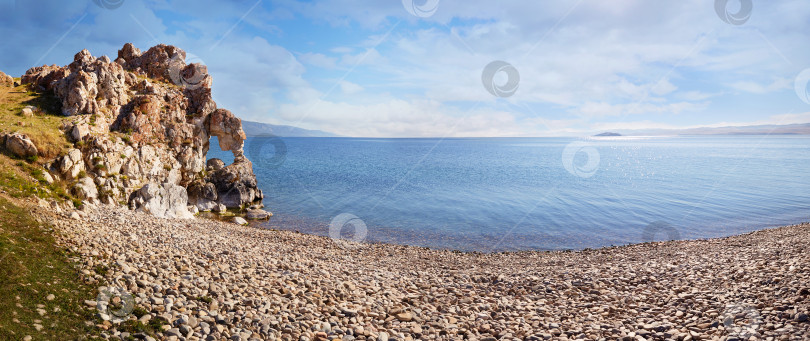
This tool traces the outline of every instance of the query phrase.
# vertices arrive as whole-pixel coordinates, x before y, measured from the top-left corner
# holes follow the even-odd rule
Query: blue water
[[[575,139],[569,138],[370,139],[362,138],[249,138],[245,147],[265,196],[264,205],[276,215],[264,227],[328,235],[330,222],[341,213],[351,213],[368,228],[364,240],[470,251],[580,249],[666,239],[690,239],[732,235],[767,227],[810,221],[810,138],[793,136],[750,136],[688,137]],[[338,230],[344,238],[363,237],[350,223]],[[231,153],[212,149],[208,155],[232,162]],[[563,160],[571,160],[567,170]]]

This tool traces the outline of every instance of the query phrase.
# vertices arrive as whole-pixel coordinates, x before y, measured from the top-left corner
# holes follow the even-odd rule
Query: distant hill
[[[272,135],[282,137],[338,137],[339,135],[318,130],[311,130],[285,125],[276,125],[242,120],[242,127],[247,136],[261,136]]]
[[[621,136],[623,135],[618,133],[612,132],[604,132],[593,136],[600,137],[610,137]]]
[[[802,124],[778,125],[729,126],[727,127],[706,127],[683,129],[646,129],[621,131],[622,135],[639,136],[683,135],[810,135],[810,123],[804,123]]]

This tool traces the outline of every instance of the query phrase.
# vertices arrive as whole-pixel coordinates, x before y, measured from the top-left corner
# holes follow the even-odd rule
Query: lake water
[[[246,150],[265,196],[264,205],[276,215],[263,226],[326,235],[339,236],[372,242],[384,242],[470,251],[577,249],[669,239],[691,239],[732,235],[767,227],[810,221],[810,138],[797,136],[744,136],[684,137],[622,138],[481,138],[441,139],[300,138],[251,137],[246,143]],[[230,152],[219,151],[214,140],[209,155],[232,163]]]

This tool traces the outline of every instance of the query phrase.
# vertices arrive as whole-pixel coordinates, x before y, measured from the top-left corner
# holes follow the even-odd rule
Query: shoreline
[[[160,334],[167,339],[208,340],[230,339],[309,340],[413,340],[417,339],[526,340],[597,338],[633,340],[650,339],[694,340],[701,339],[747,339],[750,335],[781,340],[805,340],[810,333],[810,224],[792,225],[721,238],[635,244],[578,251],[527,251],[500,253],[470,253],[388,244],[360,244],[289,231],[240,226],[207,219],[181,220],[156,218],[121,208],[87,209],[78,220],[65,213],[51,217],[69,249],[78,252],[86,282],[100,287],[117,286],[133,294],[136,306],[148,312],[139,319],[156,321],[164,318]],[[100,264],[110,268],[102,274],[94,271]],[[108,333],[122,335],[110,324]]]
[[[800,221],[795,223],[779,224],[769,224],[756,227],[752,230],[741,232],[734,232],[720,236],[693,238],[686,238],[671,240],[657,240],[630,242],[623,244],[615,244],[592,247],[547,249],[543,248],[512,250],[491,251],[471,250],[415,245],[407,242],[385,241],[377,239],[367,238],[360,243],[411,247],[431,250],[478,254],[507,253],[505,254],[520,253],[545,252],[579,252],[589,250],[598,250],[625,247],[642,244],[666,242],[693,241],[720,239],[742,236],[762,231],[786,227],[810,224],[810,221]],[[303,219],[292,219],[300,224],[318,225],[317,228],[309,227],[305,229],[279,227],[285,223],[289,223],[290,219],[273,223],[273,219],[279,219],[276,215],[267,220],[248,220],[249,227],[274,231],[283,231],[303,234],[326,238],[330,240],[327,223],[317,223],[309,222]],[[215,221],[228,223],[230,216],[216,217],[216,213],[211,212],[209,216],[197,216],[196,219],[207,219]],[[411,238],[406,240],[413,240],[421,236],[421,241],[429,238],[414,232],[410,232]],[[444,237],[439,234],[434,234],[430,237]],[[384,226],[383,230],[393,230]],[[392,235],[390,233],[383,236]]]

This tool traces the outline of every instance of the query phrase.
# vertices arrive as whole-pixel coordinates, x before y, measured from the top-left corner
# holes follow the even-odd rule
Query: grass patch
[[[0,155],[0,187],[4,189],[10,196],[16,198],[31,197],[35,196],[44,199],[69,200],[73,199],[72,195],[65,191],[65,184],[61,182],[47,183],[44,177],[44,170],[38,165],[15,160],[5,155]]]
[[[156,337],[161,330],[161,326],[169,323],[167,320],[161,317],[154,317],[145,324],[138,320],[127,320],[118,325],[116,329],[121,332],[129,332],[130,334],[141,333],[147,334]]]
[[[92,321],[95,309],[84,309],[83,300],[94,300],[96,288],[83,284],[77,271],[69,259],[71,255],[56,245],[51,226],[37,222],[27,214],[26,210],[15,205],[5,198],[0,197],[0,340],[19,340],[29,334],[33,340],[72,340],[85,338],[89,335],[96,335],[100,332],[93,326],[87,326],[84,321]],[[50,301],[46,298],[52,294],[54,298]],[[37,331],[38,325],[42,329]]]
[[[95,298],[96,288],[82,284],[81,278],[70,259],[71,255],[55,243],[53,226],[37,222],[28,214],[26,209],[16,206],[9,198],[37,197],[45,199],[72,200],[72,196],[65,192],[63,183],[57,182],[49,185],[45,180],[45,170],[40,166],[0,154],[0,188],[6,193],[0,196],[0,340],[20,340],[29,335],[35,340],[71,340],[84,338],[88,335],[98,334],[93,326],[87,326],[84,321],[92,321],[95,310],[84,308],[82,301]],[[46,296],[54,294],[54,299],[49,301]]]
[[[102,276],[106,276],[107,272],[108,274],[109,268],[105,265],[99,265],[101,264],[94,266],[94,272]]]
[[[27,90],[25,85],[15,87],[0,87],[0,132],[17,132],[22,133],[29,137],[38,148],[40,156],[46,159],[55,158],[69,148],[70,144],[60,127],[66,118],[61,115],[61,104],[57,98],[49,93],[42,94]],[[32,117],[24,117],[19,114],[25,106],[32,106],[37,109]],[[19,122],[25,123],[21,126],[17,124]]]

